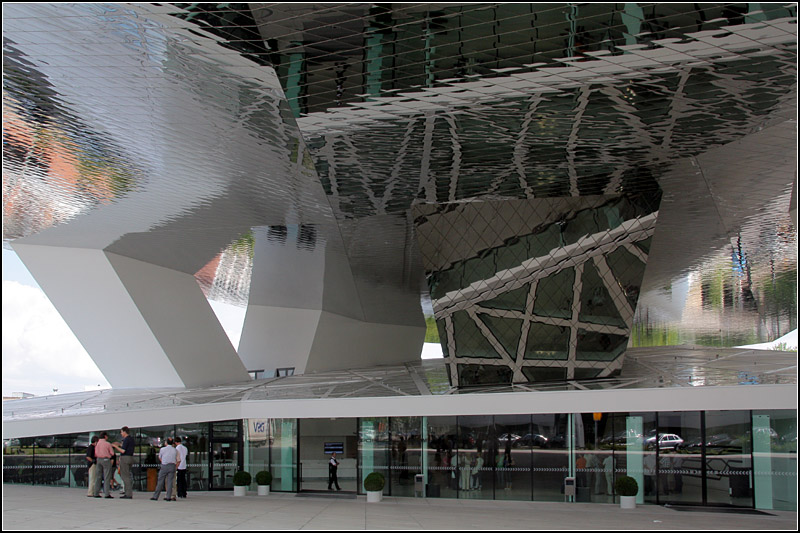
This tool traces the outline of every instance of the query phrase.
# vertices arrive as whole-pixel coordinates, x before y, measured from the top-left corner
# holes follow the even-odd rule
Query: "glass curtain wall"
[[[271,490],[286,492],[297,491],[297,419],[269,419],[270,451],[270,468],[273,478]]]
[[[659,457],[658,481],[659,503],[692,504],[703,504],[703,470],[701,412],[658,412],[658,439],[647,440],[646,444],[649,449],[656,449]]]
[[[761,410],[752,412],[752,438],[755,497],[755,505],[757,509],[793,510],[797,510],[797,424],[796,411]]]
[[[458,498],[458,487],[461,482],[461,473],[458,469],[458,435],[457,416],[444,416],[442,417],[425,417],[424,423],[427,427],[427,440],[424,453],[427,466],[426,496],[430,498],[442,497],[447,498]]]
[[[186,481],[188,490],[208,490],[208,435],[208,423],[195,423],[176,426],[175,435],[181,437],[182,443],[188,450],[187,459],[187,466]]]
[[[365,477],[374,472],[382,473],[387,481],[383,493],[388,494],[390,490],[390,452],[389,425],[387,417],[359,418],[358,443],[358,493],[364,493],[363,485]]]
[[[645,441],[657,434],[656,413],[633,413],[615,413],[610,416],[612,423],[612,433],[605,437],[605,444],[610,444],[614,454],[613,462],[615,469],[614,480],[624,474],[635,479],[639,487],[639,492],[636,497],[638,503],[657,503],[657,475],[658,463],[655,449],[650,449],[645,445]]]
[[[763,509],[797,510],[797,418],[794,410],[764,410],[760,411],[716,411],[552,414],[442,417],[383,417],[359,419],[359,491],[363,491],[363,477],[373,471],[383,472],[387,477],[386,495],[415,496],[415,475],[422,474],[426,497],[548,501],[564,501],[563,478],[574,474],[578,485],[577,501],[614,502],[613,480],[626,473],[636,479],[641,489],[638,498],[643,503],[665,504],[725,505]],[[3,482],[87,488],[86,448],[95,432],[3,440]],[[133,468],[135,491],[154,491],[158,470],[157,452],[168,437],[180,436],[189,450],[189,490],[208,490],[211,444],[235,443],[241,421],[135,428],[137,458]],[[272,491],[297,491],[297,419],[248,419],[244,452],[250,474],[266,468],[273,474]],[[220,425],[217,437],[211,443],[210,427]],[[110,440],[120,440],[119,430],[109,430]]]
[[[457,455],[458,471],[458,498],[479,499],[493,499],[494,495],[493,470],[493,463],[497,448],[496,436],[492,416],[458,416],[458,451]]]
[[[568,439],[568,426],[569,414],[536,414],[531,417],[531,431],[533,499],[537,501],[564,501],[564,478],[568,476],[570,471],[570,453]]]
[[[532,479],[531,475],[532,457],[531,451],[534,446],[543,447],[545,443],[541,435],[534,435],[531,429],[531,415],[504,415],[494,417],[494,435],[491,466],[494,470],[494,499],[501,500],[513,500],[530,501],[532,492]]]
[[[749,507],[753,506],[751,440],[750,429],[750,411],[707,411],[705,415],[705,474],[707,491],[706,504],[711,505],[719,504]]]
[[[422,473],[422,417],[391,417],[389,421],[391,444],[391,457],[390,474],[387,479],[387,486],[392,496],[402,496],[413,497],[415,489],[415,476]]]

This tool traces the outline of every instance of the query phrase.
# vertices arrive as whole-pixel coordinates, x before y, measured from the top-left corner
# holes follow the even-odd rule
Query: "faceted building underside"
[[[657,217],[658,192],[633,197],[593,196],[416,207],[417,232],[430,286],[432,302],[453,385],[584,379],[608,376],[621,368],[623,352],[626,348]]]
[[[796,327],[796,191],[796,4],[598,4],[13,4],[4,9],[3,239],[21,258],[113,387],[195,387],[248,380],[248,374],[312,373],[407,362],[418,358],[426,329],[423,310],[432,307],[452,386],[602,378],[620,370],[626,346],[692,343],[729,346],[768,340]],[[206,298],[247,307],[240,345],[232,347]]]

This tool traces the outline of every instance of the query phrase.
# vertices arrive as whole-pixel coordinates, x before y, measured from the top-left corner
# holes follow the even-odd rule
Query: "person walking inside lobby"
[[[135,443],[134,439],[130,434],[129,427],[125,426],[121,428],[121,432],[123,439],[121,444],[116,442],[111,445],[122,454],[119,459],[120,469],[120,474],[123,482],[124,494],[121,498],[126,499],[132,499],[132,489],[133,485],[132,476],[132,466],[134,462],[134,455]]]
[[[333,490],[332,487],[334,483],[337,491],[341,489],[338,483],[338,479],[337,474],[339,462],[336,458],[336,454],[337,453],[333,452],[330,459],[329,464],[329,477],[328,490]]]
[[[151,499],[157,501],[166,484],[167,495],[172,494],[176,468],[180,462],[180,458],[178,452],[174,446],[172,438],[168,438],[166,445],[161,448],[158,458],[161,464],[156,489]],[[174,499],[167,497],[164,501],[174,501]]]
[[[104,485],[105,498],[114,498],[111,494],[111,479],[113,475],[113,471],[111,463],[111,458],[114,454],[113,446],[108,442],[108,432],[102,431],[99,439],[95,446],[96,468],[96,473],[93,494],[95,498],[99,498],[101,479]]]

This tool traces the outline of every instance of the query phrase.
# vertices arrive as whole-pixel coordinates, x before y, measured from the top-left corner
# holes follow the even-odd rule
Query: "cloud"
[[[106,379],[51,303],[40,289],[32,287],[13,281],[3,280],[2,291],[2,348],[3,392],[29,392],[37,395],[52,394],[52,389],[57,388],[59,393],[74,392],[83,392],[86,385],[110,386]]]

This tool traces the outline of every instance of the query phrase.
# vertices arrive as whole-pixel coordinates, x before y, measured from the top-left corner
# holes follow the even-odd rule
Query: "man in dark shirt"
[[[95,444],[100,439],[96,436],[92,436],[90,445],[87,448],[85,456],[86,458],[88,470],[87,472],[88,476],[88,484],[87,497],[94,497],[93,490],[96,472]]]
[[[120,473],[124,487],[124,495],[120,498],[127,499],[132,499],[132,467],[134,460],[134,455],[135,443],[134,439],[130,434],[129,427],[125,426],[121,428],[121,432],[123,439],[121,444],[116,442],[111,445],[121,454],[119,459],[120,469]]]

